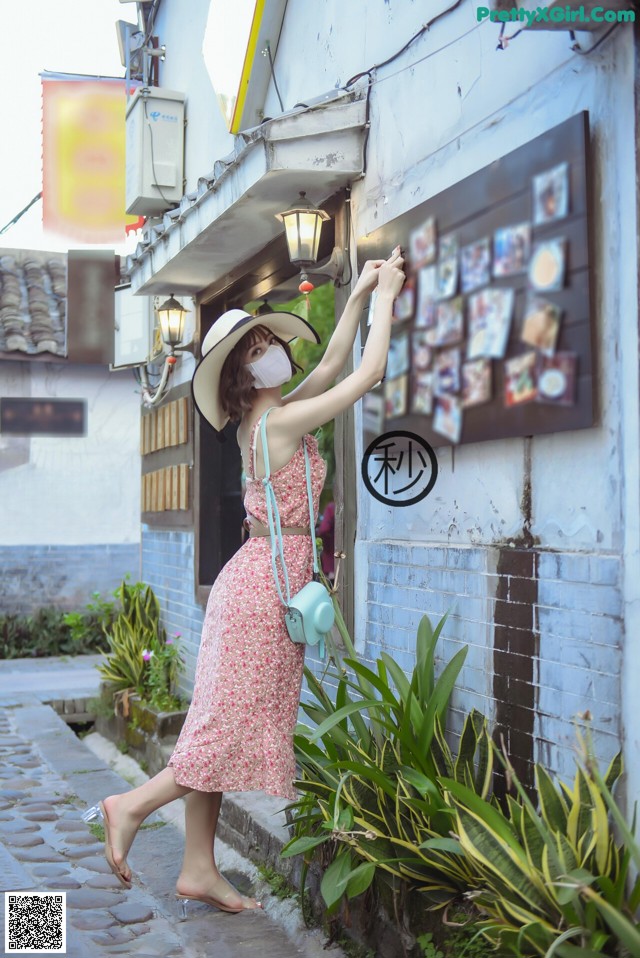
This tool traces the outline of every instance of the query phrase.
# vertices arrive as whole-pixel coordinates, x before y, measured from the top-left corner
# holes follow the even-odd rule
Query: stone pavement
[[[344,958],[340,948],[325,949],[321,932],[304,930],[295,905],[276,901],[252,864],[229,848],[216,841],[216,854],[223,872],[244,892],[258,895],[265,905],[265,912],[228,915],[200,903],[189,903],[187,920],[180,920],[180,906],[173,896],[184,850],[179,800],[166,807],[167,816],[153,815],[145,821],[128,856],[135,878],[132,890],[123,889],[104,860],[104,845],[81,819],[82,811],[108,794],[126,790],[133,781],[125,781],[100,755],[100,743],[89,748],[46,702],[69,695],[96,695],[99,677],[77,661],[33,660],[0,661],[0,891],[66,892],[67,957],[72,958],[100,958],[111,954],[146,958],[237,958],[260,952],[260,958],[322,958]],[[2,939],[4,943],[4,907],[1,903]]]

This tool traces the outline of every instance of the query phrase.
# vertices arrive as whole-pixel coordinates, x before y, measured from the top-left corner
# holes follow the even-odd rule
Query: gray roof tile
[[[59,356],[66,356],[66,293],[67,259],[65,255],[37,251],[0,249],[0,353],[21,353],[31,355],[49,353]]]

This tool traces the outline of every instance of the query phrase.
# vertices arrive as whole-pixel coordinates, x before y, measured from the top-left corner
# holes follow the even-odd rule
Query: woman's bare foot
[[[104,811],[108,821],[109,836],[112,856],[114,864],[126,882],[131,882],[131,870],[125,860],[142,820],[126,808],[126,794],[122,795],[111,795],[103,800]]]
[[[176,893],[182,896],[201,900],[210,899],[213,904],[217,902],[231,910],[254,910],[262,908],[262,904],[252,898],[244,896],[233,887],[216,869],[207,873],[191,874],[181,873],[176,883]]]

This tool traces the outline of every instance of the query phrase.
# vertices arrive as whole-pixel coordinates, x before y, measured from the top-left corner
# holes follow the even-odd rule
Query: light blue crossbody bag
[[[262,481],[265,490],[268,520],[271,542],[271,561],[278,596],[285,609],[285,622],[289,636],[296,643],[318,646],[320,656],[324,658],[324,637],[331,629],[335,620],[335,612],[332,600],[325,586],[319,580],[319,575],[310,467],[305,436],[303,443],[313,556],[313,580],[305,585],[295,596],[291,597],[288,574],[285,562],[279,510],[271,478],[266,431],[266,421],[271,408],[262,416],[261,427],[262,445],[265,469],[265,476]],[[277,566],[279,560],[283,574],[284,594],[281,588]]]

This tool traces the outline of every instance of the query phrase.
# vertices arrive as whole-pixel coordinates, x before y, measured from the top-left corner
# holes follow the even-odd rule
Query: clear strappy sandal
[[[176,893],[176,900],[180,901],[181,907],[181,919],[184,920],[188,917],[187,912],[187,901],[194,901],[202,902],[213,906],[226,913],[238,914],[242,912],[260,911],[263,910],[263,905],[259,901],[256,908],[248,908],[244,907],[236,908],[231,907],[223,902],[210,896],[202,896],[184,895]]]
[[[102,800],[98,804],[91,807],[81,814],[81,818],[87,824],[93,821],[101,821],[103,825],[105,833],[105,857],[113,874],[117,877],[123,887],[130,889],[132,886],[132,882],[126,880],[118,868],[113,858],[112,849],[112,845],[110,839],[110,827],[108,818]]]

